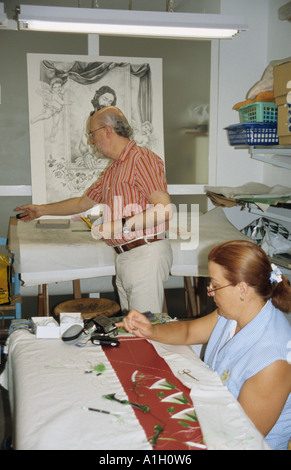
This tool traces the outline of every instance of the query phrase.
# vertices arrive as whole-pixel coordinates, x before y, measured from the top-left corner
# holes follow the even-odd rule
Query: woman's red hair
[[[212,249],[207,259],[214,262],[223,268],[226,279],[231,283],[235,285],[242,281],[253,287],[257,294],[265,300],[271,299],[274,306],[286,313],[291,312],[291,290],[290,283],[287,277],[282,274],[282,282],[278,283],[271,283],[270,278],[272,270],[271,264],[268,257],[262,248],[253,242],[241,240],[235,240],[220,244]]]

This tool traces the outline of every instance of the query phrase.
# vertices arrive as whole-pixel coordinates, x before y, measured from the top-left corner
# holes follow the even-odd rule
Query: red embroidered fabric
[[[195,409],[190,397],[190,390],[175,377],[168,365],[156,352],[153,346],[145,340],[137,338],[120,338],[120,347],[104,347],[103,350],[115,371],[131,403],[138,405],[133,407],[137,418],[142,426],[149,441],[155,450],[194,450],[204,448],[202,432],[195,413]]]

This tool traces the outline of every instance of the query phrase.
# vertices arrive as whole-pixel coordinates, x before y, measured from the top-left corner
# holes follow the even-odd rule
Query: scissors
[[[188,369],[184,369],[179,371],[178,370],[178,374],[183,375],[187,375],[191,378],[197,381],[200,381],[189,373],[192,372]]]

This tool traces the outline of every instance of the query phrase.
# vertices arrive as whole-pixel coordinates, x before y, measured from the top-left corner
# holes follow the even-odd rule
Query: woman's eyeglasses
[[[224,286],[215,288],[211,288],[211,284],[207,286],[207,295],[209,296],[213,296],[215,291],[228,287],[233,285],[234,284],[229,284]]]

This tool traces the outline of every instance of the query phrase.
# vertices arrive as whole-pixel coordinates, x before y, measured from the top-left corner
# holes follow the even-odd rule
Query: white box
[[[84,325],[81,312],[66,312],[64,313],[60,313],[60,333],[61,335],[70,327],[74,325],[79,325],[83,327]]]
[[[33,330],[37,338],[59,338],[60,336],[60,327],[59,325],[53,317],[46,316],[44,317],[32,317],[31,319],[33,323]]]

